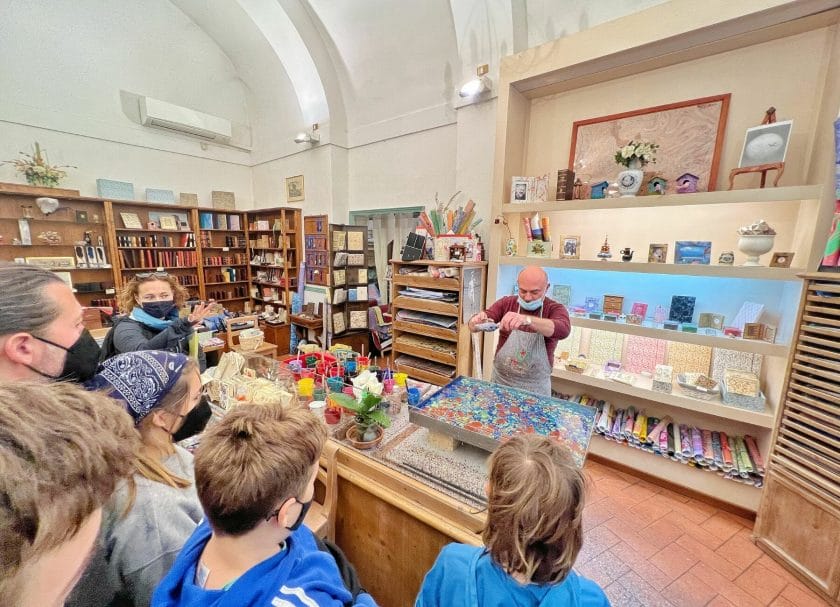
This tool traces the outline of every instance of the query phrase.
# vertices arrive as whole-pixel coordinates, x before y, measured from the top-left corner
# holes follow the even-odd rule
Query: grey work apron
[[[537,332],[529,332],[514,330],[510,334],[502,347],[494,357],[493,370],[491,382],[525,390],[534,393],[551,397],[551,367],[548,361],[545,344],[545,337]],[[542,308],[539,316],[542,318]]]

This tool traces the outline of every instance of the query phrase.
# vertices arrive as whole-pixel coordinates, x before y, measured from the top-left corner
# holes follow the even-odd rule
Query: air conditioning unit
[[[222,143],[228,143],[232,135],[232,125],[229,120],[149,97],[139,97],[139,104],[141,121],[143,125],[172,131]]]

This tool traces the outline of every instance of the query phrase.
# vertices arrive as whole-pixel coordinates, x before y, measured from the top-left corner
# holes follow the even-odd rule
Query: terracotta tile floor
[[[592,482],[584,517],[584,545],[576,564],[577,571],[601,584],[614,607],[749,607],[753,606],[806,607],[828,605],[751,542],[752,521],[728,513],[701,502],[592,461],[587,461],[585,468]]]

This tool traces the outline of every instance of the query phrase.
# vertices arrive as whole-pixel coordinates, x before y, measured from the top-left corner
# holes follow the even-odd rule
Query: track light
[[[462,97],[474,97],[486,92],[492,88],[492,81],[486,76],[489,68],[488,64],[484,64],[477,67],[476,72],[476,77],[468,81],[460,89],[458,94]]]
[[[320,136],[318,132],[318,123],[313,124],[310,132],[300,132],[295,136],[294,141],[299,144],[305,143],[314,144],[320,142]]]

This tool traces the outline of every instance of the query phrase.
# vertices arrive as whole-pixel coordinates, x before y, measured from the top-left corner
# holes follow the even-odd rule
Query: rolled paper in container
[[[626,440],[629,440],[632,436],[636,417],[635,408],[631,406],[628,408],[624,423],[624,428],[622,433],[622,437]]]
[[[651,436],[652,431],[655,427],[659,421],[659,419],[648,415],[646,433],[642,438],[642,442],[649,445],[653,443]]]
[[[699,463],[704,461],[703,452],[702,432],[696,427],[691,427],[692,443],[692,449],[694,460]]]
[[[681,451],[683,458],[690,458],[692,455],[692,442],[690,430],[686,424],[680,424],[680,431]]]
[[[543,241],[550,242],[551,238],[550,239],[549,222],[549,218],[545,217],[541,218],[540,222],[542,233],[542,237]]]
[[[669,451],[673,450],[672,454],[675,460],[681,458],[681,443],[679,427],[678,423],[674,423],[670,425],[671,439],[673,445],[669,444]]]
[[[703,447],[703,453],[704,459],[707,464],[710,464],[714,462],[714,457],[712,443],[712,438],[711,431],[707,429],[702,429]]]
[[[728,437],[725,432],[721,432],[720,437],[721,449],[723,461],[723,466],[724,470],[728,471],[732,469],[734,464]]]
[[[602,414],[598,422],[598,429],[600,433],[605,434],[609,425],[609,420],[611,409],[612,407],[610,403],[605,403]]]
[[[539,214],[537,213],[530,219],[530,225],[532,236],[534,240],[543,240]]]
[[[669,423],[666,429],[666,433],[667,451],[669,458],[674,456],[675,449],[674,428],[675,424]]]
[[[637,414],[634,424],[632,434],[634,439],[639,440],[642,435],[642,428],[643,424],[646,420],[645,414],[643,410]]]
[[[659,436],[659,448],[662,455],[667,457],[668,453],[668,430],[666,424],[662,429]]]
[[[522,219],[525,229],[525,233],[528,241],[532,241],[534,238],[531,228],[531,224],[528,218],[526,217]]]
[[[763,460],[754,437],[745,434],[744,440],[751,459],[755,466],[756,471],[759,475],[763,475],[765,472],[765,468]]]
[[[735,439],[735,453],[738,464],[738,473],[741,478],[749,478],[749,474],[754,471],[746,446],[742,437],[738,436]]]
[[[724,464],[722,455],[721,438],[721,434],[715,430],[712,434],[712,445],[714,457],[714,462],[716,467],[723,469]]]
[[[672,419],[667,416],[657,421],[657,422],[649,432],[648,435],[648,441],[656,445],[659,443],[659,438],[661,433],[663,429],[667,427],[667,425]]]
[[[622,408],[616,412],[616,415],[610,435],[616,438],[620,438],[623,419],[624,414],[624,410]]]

